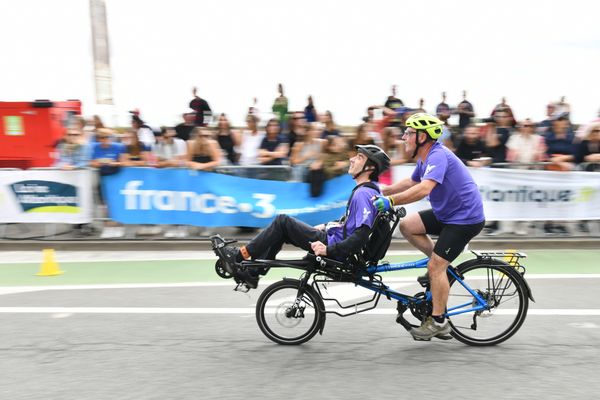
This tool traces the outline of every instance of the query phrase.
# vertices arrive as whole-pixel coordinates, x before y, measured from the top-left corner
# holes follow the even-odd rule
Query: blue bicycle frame
[[[460,277],[452,267],[447,270],[451,276],[472,295],[476,301],[476,305],[471,301],[447,309],[445,316],[448,317],[459,314],[478,311],[489,308],[486,300],[482,298],[479,294],[469,287]],[[370,274],[413,269],[421,269],[426,268],[429,261],[428,257],[416,261],[394,264],[383,264],[367,268],[367,272]],[[356,284],[362,287],[384,295],[394,299],[406,305],[416,300],[413,297],[407,296],[391,289],[386,286],[382,287],[374,284],[369,280],[363,278],[356,281]],[[431,301],[431,291],[425,292],[425,301]]]

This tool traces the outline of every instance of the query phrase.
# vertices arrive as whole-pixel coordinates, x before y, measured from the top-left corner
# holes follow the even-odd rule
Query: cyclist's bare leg
[[[447,268],[450,262],[433,253],[428,264],[428,271],[430,279],[433,306],[432,315],[439,316],[443,315],[445,313],[449,290],[449,282],[447,276]]]
[[[426,233],[425,227],[419,214],[415,213],[406,216],[400,223],[400,230],[403,236],[415,247],[429,257],[432,255],[434,246],[433,242]]]

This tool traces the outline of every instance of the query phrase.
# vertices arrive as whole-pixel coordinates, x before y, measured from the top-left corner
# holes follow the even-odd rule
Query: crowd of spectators
[[[244,127],[234,128],[225,112],[214,115],[207,100],[200,98],[195,87],[188,111],[183,114],[181,123],[173,127],[155,128],[145,123],[138,109],[131,111],[131,126],[127,129],[109,129],[96,117],[88,122],[78,117],[56,149],[56,167],[68,169],[90,166],[98,169],[100,177],[116,173],[121,166],[177,167],[210,172],[220,166],[284,166],[292,170],[291,179],[310,183],[311,195],[318,196],[324,181],[345,173],[349,154],[357,144],[378,144],[391,156],[393,166],[411,161],[411,155],[405,153],[402,138],[403,123],[412,113],[427,111],[421,98],[417,107],[411,108],[397,96],[397,89],[395,85],[383,104],[366,107],[366,114],[355,129],[343,132],[337,125],[330,110],[319,111],[310,95],[303,110],[290,110],[283,86],[278,84],[278,94],[272,105],[272,118],[261,122],[255,99],[247,114]],[[466,165],[477,168],[486,166],[567,171],[578,169],[589,171],[600,171],[600,118],[576,129],[570,121],[570,107],[563,98],[547,105],[545,120],[536,122],[528,118],[518,119],[505,98],[488,114],[478,118],[473,105],[463,90],[461,101],[454,107],[448,105],[446,93],[442,93],[441,102],[430,112],[446,123],[440,141],[455,152]],[[560,225],[547,223],[546,233],[562,233]],[[391,171],[380,177],[383,184],[390,184],[393,179]],[[451,116],[458,116],[458,125],[450,125]],[[496,224],[488,227],[491,232],[503,230]]]

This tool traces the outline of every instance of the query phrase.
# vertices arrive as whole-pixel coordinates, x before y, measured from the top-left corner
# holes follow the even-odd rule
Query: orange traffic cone
[[[54,253],[54,249],[43,249],[43,259],[42,263],[40,267],[40,271],[35,275],[40,276],[51,276],[60,275],[65,273],[59,269],[59,266],[55,259]]]

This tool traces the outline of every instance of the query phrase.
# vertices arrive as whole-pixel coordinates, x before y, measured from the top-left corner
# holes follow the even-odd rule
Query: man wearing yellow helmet
[[[425,113],[418,113],[409,117],[405,123],[406,127],[403,137],[407,151],[417,158],[417,164],[412,176],[382,189],[383,196],[375,197],[374,204],[379,211],[387,210],[396,205],[413,203],[428,196],[432,209],[409,215],[400,222],[400,230],[406,239],[429,257],[428,271],[431,288],[433,308],[431,317],[427,318],[420,327],[410,330],[416,340],[428,340],[434,337],[447,335],[451,329],[444,316],[448,297],[449,287],[446,270],[449,265],[462,251],[468,242],[482,230],[485,220],[480,193],[467,168],[451,151],[436,140],[441,136],[443,122],[437,118]],[[435,246],[428,234],[439,235]]]

